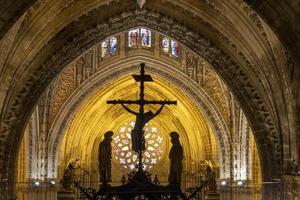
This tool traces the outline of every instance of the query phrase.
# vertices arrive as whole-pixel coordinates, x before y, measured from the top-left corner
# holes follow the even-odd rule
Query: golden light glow
[[[130,121],[132,122],[127,122],[120,126],[118,131],[114,133],[112,144],[112,158],[116,165],[120,164],[123,168],[128,169],[127,174],[136,169],[138,162],[138,154],[132,151],[131,138],[131,131],[134,127],[135,121]],[[143,154],[144,169],[148,170],[157,165],[163,156],[165,152],[166,143],[166,139],[159,129],[155,126],[150,122],[145,125],[145,145],[146,149]]]
[[[66,133],[61,146],[60,155],[61,167],[71,158],[76,157],[80,157],[82,167],[94,173],[97,178],[98,162],[98,146],[103,137],[103,135],[106,131],[111,130],[116,132],[118,127],[126,122],[135,120],[134,116],[128,113],[119,105],[110,105],[106,104],[106,100],[119,99],[139,99],[139,85],[128,73],[128,75],[106,85],[90,96],[79,108]],[[217,154],[215,138],[207,120],[203,116],[190,98],[179,89],[170,83],[158,77],[153,76],[154,82],[146,83],[145,98],[153,100],[177,100],[177,105],[165,106],[164,110],[155,118],[150,122],[162,132],[167,141],[166,152],[169,152],[170,147],[169,134],[172,131],[177,131],[180,135],[180,139],[184,149],[185,160],[184,161],[184,173],[188,174],[196,171],[196,166],[199,161],[205,159],[217,161]],[[151,169],[151,172],[160,176],[162,181],[166,181],[168,172],[168,153],[165,153],[161,162]],[[116,161],[113,165],[113,181],[118,182],[125,172]],[[144,110],[157,110],[160,106],[147,105]],[[132,105],[131,108],[137,111],[137,106]]]

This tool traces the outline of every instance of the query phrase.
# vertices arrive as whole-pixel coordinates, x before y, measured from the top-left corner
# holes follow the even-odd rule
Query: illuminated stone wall
[[[151,31],[151,43],[145,46],[140,42],[134,46],[129,46],[129,32],[123,32],[107,39],[85,53],[72,63],[55,80],[44,95],[36,109],[33,116],[28,125],[30,137],[28,139],[29,159],[27,179],[30,183],[36,180],[47,183],[52,180],[58,182],[62,175],[63,170],[69,160],[77,156],[81,158],[81,166],[91,174],[82,171],[77,175],[88,185],[98,186],[97,157],[98,145],[105,130],[112,130],[117,131],[121,124],[134,119],[122,111],[121,107],[106,105],[105,100],[110,99],[130,99],[138,97],[138,86],[130,76],[134,73],[138,73],[138,66],[140,62],[146,62],[147,69],[155,78],[155,82],[146,86],[149,90],[147,94],[150,99],[177,99],[179,102],[178,106],[167,108],[153,123],[163,132],[165,140],[168,141],[168,133],[173,130],[179,131],[185,154],[183,180],[188,188],[200,179],[198,175],[200,161],[206,159],[213,161],[219,181],[224,181],[235,186],[240,179],[248,184],[258,183],[260,174],[258,156],[254,156],[256,147],[253,143],[253,138],[251,130],[241,108],[218,75],[214,71],[209,64],[190,50],[174,40],[161,34]],[[164,157],[158,163],[151,172],[160,176],[162,182],[166,182],[168,173],[168,161],[167,154],[171,145],[167,141]],[[114,182],[119,182],[122,175],[128,172],[120,166],[115,160],[113,164]],[[117,42],[116,49],[111,50],[110,38],[115,38]],[[168,40],[168,48],[163,47]],[[155,110],[157,106],[147,108]],[[165,170],[158,170],[161,166]],[[162,125],[168,121],[167,126]]]

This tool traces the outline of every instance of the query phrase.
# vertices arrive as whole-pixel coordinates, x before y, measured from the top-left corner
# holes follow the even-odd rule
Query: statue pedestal
[[[220,194],[216,192],[207,192],[205,196],[205,200],[220,200]]]
[[[57,200],[74,200],[75,198],[75,193],[72,191],[60,191],[58,192],[57,193]]]

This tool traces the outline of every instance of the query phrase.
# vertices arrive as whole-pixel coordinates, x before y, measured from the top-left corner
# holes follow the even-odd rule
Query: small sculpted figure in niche
[[[142,114],[139,112],[135,112],[133,111],[123,104],[121,104],[126,111],[136,116],[135,124],[134,127],[131,132],[132,148],[133,151],[138,152],[139,152],[139,150],[143,151],[146,149],[145,144],[145,140],[143,136],[144,134],[144,127],[148,122],[159,114],[162,110],[164,106],[164,104],[162,105],[156,113],[154,113],[151,111],[146,112]]]
[[[74,158],[76,159],[71,159],[68,163],[65,169],[64,170],[62,183],[63,189],[63,191],[73,191],[73,184],[75,176],[75,174],[76,170],[80,168],[79,162],[79,158]]]
[[[217,186],[216,181],[215,173],[212,169],[212,167],[208,165],[206,169],[206,173],[208,186],[208,190],[214,192],[217,190]]]
[[[158,178],[157,173],[154,178],[153,183],[158,186],[160,185],[160,180]]]
[[[127,180],[126,181],[126,176],[124,174],[121,179],[121,183],[122,185],[126,184]]]
[[[299,166],[294,158],[292,161],[292,171],[291,175],[299,175]]]
[[[290,159],[287,163],[286,168],[285,170],[287,175],[299,175],[299,166],[297,164],[295,159]]]
[[[183,170],[183,166],[182,162],[183,158],[183,149],[181,144],[180,143],[179,138],[179,134],[176,132],[171,132],[170,134],[172,146],[169,154],[170,164],[170,168],[168,180],[169,181],[169,185],[172,187],[180,188],[182,171]]]
[[[112,131],[107,131],[104,135],[104,139],[99,145],[99,156],[98,154],[99,167],[100,183],[103,183],[101,184],[106,185],[107,183],[112,181],[111,176],[111,167],[112,149],[111,145],[113,133]]]

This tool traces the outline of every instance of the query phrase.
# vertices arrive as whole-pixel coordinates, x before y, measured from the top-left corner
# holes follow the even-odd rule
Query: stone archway
[[[217,48],[199,34],[194,29],[178,24],[181,20],[176,21],[171,19],[163,13],[142,10],[142,11],[133,9],[115,17],[110,18],[109,23],[105,22],[103,24],[94,11],[75,22],[69,25],[50,41],[43,51],[48,53],[40,53],[28,67],[31,71],[30,76],[21,81],[19,85],[13,87],[14,91],[19,91],[14,94],[6,108],[1,133],[8,141],[2,157],[9,162],[3,163],[3,178],[13,178],[16,157],[18,149],[10,148],[19,145],[22,131],[31,113],[30,109],[25,113],[23,107],[32,108],[43,90],[60,70],[87,49],[109,35],[135,26],[144,25],[161,32],[174,38],[200,55],[210,63],[221,75],[237,96],[250,122],[256,138],[262,159],[263,172],[264,180],[270,180],[281,176],[282,159],[281,138],[272,110],[259,90],[255,86],[255,81],[251,80],[247,75],[244,66],[249,64],[245,64],[247,60],[230,57],[230,51],[224,47],[220,46]],[[90,24],[83,25],[86,30],[76,30],[76,24],[94,18]],[[212,33],[221,34],[211,28]],[[241,88],[236,88],[238,84]],[[106,16],[102,18],[104,20]]]
[[[49,169],[52,173],[56,173],[58,156],[60,144],[69,125],[70,121],[72,121],[75,114],[80,104],[96,90],[97,88],[102,86],[108,82],[112,81],[125,74],[129,74],[136,71],[136,67],[141,62],[146,62],[147,64],[146,70],[150,73],[166,80],[180,88],[194,101],[206,117],[213,128],[217,142],[219,158],[221,179],[226,179],[230,178],[230,153],[232,150],[232,144],[231,137],[221,113],[220,112],[208,95],[187,77],[183,76],[179,70],[161,61],[155,61],[153,58],[145,56],[137,56],[128,59],[124,59],[122,64],[116,64],[112,63],[102,69],[94,76],[77,90],[67,104],[66,103],[60,112],[61,113],[51,129],[51,138],[49,139],[48,150],[50,161],[50,166],[51,170]]]

